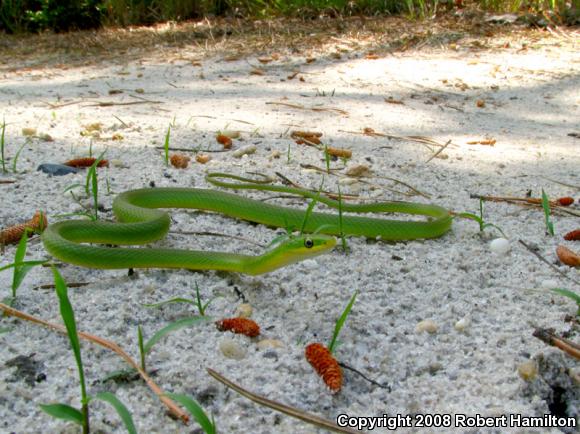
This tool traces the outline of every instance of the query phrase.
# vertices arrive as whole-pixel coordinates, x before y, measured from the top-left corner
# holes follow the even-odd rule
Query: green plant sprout
[[[92,196],[93,202],[93,209],[91,213],[88,209],[84,212],[71,213],[58,215],[55,217],[84,216],[94,221],[98,220],[98,181],[97,168],[100,162],[102,161],[106,151],[104,151],[93,163],[88,169],[86,179],[83,187],[87,196]],[[72,191],[74,189],[83,185],[76,183],[67,187],[64,192],[70,192],[72,197],[81,207],[85,208],[85,207]],[[110,191],[107,178],[107,190]]]
[[[5,154],[5,137],[6,123],[4,118],[2,124],[0,127],[1,130],[0,135],[0,162],[2,169],[3,174],[8,172],[6,165],[7,162]],[[17,162],[22,151],[28,142],[28,138],[24,144],[22,144],[16,153],[12,161],[12,166],[11,168],[12,172],[17,173]]]
[[[357,293],[358,295],[358,290],[355,290],[349,302],[339,318],[336,323],[332,338],[328,347],[328,350],[332,353],[337,343],[337,339],[340,332],[347,318],[350,313],[356,299]]]
[[[484,200],[480,198],[479,201],[479,216],[472,213],[458,213],[456,216],[469,219],[476,221],[479,225],[479,229],[482,233],[486,228],[490,227],[494,228],[500,232],[504,238],[508,238],[507,237],[501,228],[493,223],[489,223],[485,222],[484,217]]]
[[[347,243],[347,242],[343,228],[343,219],[342,200],[342,196],[340,188],[340,184],[339,183],[337,184],[338,190],[338,200],[339,222],[339,228],[342,247],[343,251],[348,254],[349,249]]]
[[[328,147],[325,143],[324,146],[324,150],[325,162],[327,174],[330,174],[330,155],[328,152]]]
[[[205,413],[203,409],[197,401],[184,394],[168,393],[166,395],[172,399],[183,405],[190,413],[198,423],[206,434],[214,434],[217,432],[215,422],[212,414],[211,422]]]
[[[566,289],[560,288],[552,288],[551,290],[563,296],[567,297],[575,302],[577,306],[577,311],[575,316],[580,317],[580,295],[572,291]]]
[[[138,337],[138,342],[140,357],[141,367],[146,373],[146,364],[145,359],[144,342],[143,335],[141,325],[138,325],[137,331]]]
[[[107,402],[112,405],[119,414],[127,430],[131,434],[136,434],[137,432],[130,413],[124,404],[113,394],[106,392],[97,393],[93,398],[87,394],[84,371],[80,349],[80,345],[73,308],[68,297],[68,289],[66,283],[54,265],[52,268],[57,296],[59,300],[60,312],[63,319],[71,347],[74,356],[79,374],[79,379],[81,391],[81,410],[64,403],[46,404],[41,404],[40,408],[52,417],[73,422],[81,426],[83,434],[87,434],[90,432],[89,425],[89,410],[88,405],[91,399],[98,399]]]
[[[22,144],[16,153],[13,159],[11,168],[13,173],[17,173],[17,162],[21,153],[24,148],[28,143],[28,139],[26,142]]]
[[[2,166],[2,172],[5,173],[7,172],[6,168],[5,147],[5,134],[6,124],[5,119],[3,119],[2,128],[1,126],[0,143],[0,162]]]
[[[167,132],[165,136],[164,145],[164,157],[165,165],[168,166],[169,164],[169,150],[170,138],[171,126],[172,125],[168,126]]]
[[[290,164],[291,160],[291,146],[292,145],[288,144],[287,153],[287,164]]]
[[[303,234],[306,227],[307,222],[311,215],[315,206],[319,200],[320,196],[323,186],[324,182],[324,178],[322,178],[321,183],[317,192],[310,202],[305,213],[303,221],[301,227],[300,232],[301,236]]]
[[[554,227],[553,223],[550,218],[551,211],[550,206],[549,199],[547,195],[543,189],[542,190],[542,205],[544,212],[545,220],[545,224],[547,232],[552,236],[554,236]]]
[[[196,306],[200,315],[205,317],[205,312],[208,307],[217,297],[212,298],[203,304],[197,282],[195,282],[195,288],[196,294],[195,300],[186,298],[178,297],[173,298],[156,303],[150,304],[142,304],[146,307],[153,308],[160,307],[167,304],[182,303],[192,304]]]
[[[93,163],[88,169],[86,181],[85,188],[87,195],[89,195],[89,190],[92,195],[93,199],[93,206],[94,210],[93,219],[94,221],[98,220],[98,185],[97,166],[102,160],[105,153],[104,151]],[[89,189],[89,184],[90,182],[91,188]]]
[[[15,300],[17,291],[28,272],[35,266],[41,265],[47,262],[46,260],[42,260],[24,261],[27,248],[29,229],[26,228],[17,246],[13,263],[7,265],[0,268],[0,272],[13,267],[13,277],[11,287],[12,292],[10,297],[3,300],[6,304],[11,306]],[[39,221],[43,221],[43,215]],[[39,228],[39,232],[41,232],[43,228]]]

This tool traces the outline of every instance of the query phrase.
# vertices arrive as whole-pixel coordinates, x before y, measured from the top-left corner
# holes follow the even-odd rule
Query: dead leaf
[[[574,267],[580,266],[580,256],[570,249],[564,246],[558,246],[556,250],[557,255],[560,261],[564,264]]]

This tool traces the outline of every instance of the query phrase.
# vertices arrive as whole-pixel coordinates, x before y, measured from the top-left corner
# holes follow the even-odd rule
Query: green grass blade
[[[18,289],[27,273],[32,269],[32,266],[26,265],[15,265],[13,270],[12,291],[12,297],[15,298],[17,289]],[[25,229],[22,235],[15,253],[14,264],[22,264],[26,254],[28,237],[28,231],[29,230]]]
[[[95,398],[106,402],[113,406],[119,415],[125,426],[129,434],[138,434],[130,412],[124,404],[113,394],[109,392],[101,392],[94,396]]]
[[[80,342],[78,337],[76,323],[72,306],[68,298],[66,283],[56,268],[53,266],[52,268],[57,296],[58,296],[60,308],[60,312],[64,322],[75,359],[79,373],[79,379],[81,387],[81,401],[84,406],[88,403],[84,374],[80,349]]]
[[[157,303],[147,304],[142,304],[142,306],[150,308],[157,308],[167,304],[182,303],[194,304],[196,303],[192,300],[180,297],[176,297],[174,298],[162,301]]]
[[[197,401],[186,395],[182,394],[170,393],[165,394],[172,399],[176,401],[185,407],[190,413],[202,428],[206,434],[216,434],[216,429],[215,424],[209,419],[203,409]]]
[[[5,156],[5,132],[6,124],[5,119],[3,119],[2,128],[1,126],[0,143],[0,151],[2,170],[3,173],[6,173]]]
[[[572,291],[566,289],[560,288],[552,288],[551,290],[561,295],[569,298],[574,301],[577,305],[578,309],[576,315],[580,317],[580,295]]]
[[[338,188],[338,200],[339,222],[339,229],[342,247],[344,252],[348,254],[348,247],[346,239],[343,228],[343,219],[342,200],[342,196],[340,188],[340,184],[337,184]]]
[[[144,340],[141,325],[138,325],[137,333],[138,335],[138,344],[140,356],[141,367],[143,371],[146,371],[146,356],[144,348]]]
[[[319,199],[322,189],[324,181],[324,178],[323,178],[320,185],[319,189],[317,193],[313,198],[309,204],[306,211],[301,227],[300,234],[302,235],[304,232],[307,223],[311,215],[316,204],[319,200]]]
[[[554,236],[554,228],[553,224],[550,219],[551,210],[550,209],[549,199],[547,195],[543,189],[542,190],[542,206],[544,211],[546,228],[548,232],[551,236]]]
[[[168,166],[169,164],[169,150],[170,138],[171,126],[169,126],[167,132],[165,136],[164,145],[164,157],[165,165]]]
[[[194,325],[198,323],[203,321],[207,321],[211,320],[211,317],[203,316],[193,316],[176,321],[166,326],[155,333],[152,338],[150,338],[144,346],[144,350],[145,354],[149,353],[154,345],[166,335],[171,332],[188,326]]]
[[[352,296],[349,302],[338,320],[337,320],[332,338],[328,348],[331,353],[333,352],[338,336],[351,310],[356,299],[358,293],[357,289]]]
[[[23,149],[27,143],[23,143],[16,153],[13,159],[12,164],[12,171],[13,173],[17,173],[16,166],[17,166],[17,162],[21,153]]]
[[[14,263],[13,263],[0,267],[0,271],[2,271],[24,265],[29,265],[31,266],[40,265],[44,264],[48,262],[47,260],[35,260],[31,261],[25,261]]]
[[[65,404],[58,403],[56,404],[39,404],[39,407],[46,413],[55,418],[70,421],[82,425],[83,421],[83,417],[82,412],[75,408]]]

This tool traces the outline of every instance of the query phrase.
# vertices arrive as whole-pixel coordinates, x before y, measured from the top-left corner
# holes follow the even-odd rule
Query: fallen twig
[[[533,336],[541,340],[547,344],[558,348],[565,352],[569,355],[577,359],[580,359],[580,345],[577,344],[569,340],[556,335],[552,330],[544,329],[539,328],[534,330]]]
[[[135,361],[118,345],[113,342],[104,339],[84,332],[78,332],[79,337],[104,347],[116,353],[128,363],[133,368],[138,372],[150,388],[167,407],[170,414],[174,417],[181,420],[186,425],[189,421],[189,416],[174,403],[165,393]],[[6,315],[12,316],[41,325],[66,335],[67,331],[66,328],[60,325],[51,323],[27,314],[2,303],[0,303],[0,309],[4,311]]]
[[[579,282],[574,279],[570,277],[565,273],[560,270],[541,255],[530,246],[522,240],[518,240],[520,244],[522,244],[528,251],[534,255],[543,262],[545,263],[551,268],[559,274],[565,278],[579,285],[580,285],[580,282]]]
[[[360,434],[362,431],[339,427],[334,422],[306,412],[266,398],[262,396],[253,393],[247,390],[227,379],[220,374],[210,368],[206,368],[208,374],[218,381],[245,397],[261,405],[272,409],[314,425],[328,430],[334,432],[353,434]]]
[[[426,164],[428,163],[439,155],[443,150],[447,148],[447,147],[451,142],[451,140],[448,140],[443,147],[442,147],[429,158],[425,163]]]
[[[266,102],[267,105],[279,105],[291,108],[303,110],[309,110],[319,112],[335,112],[342,115],[347,116],[350,114],[346,111],[341,109],[330,107],[306,107],[302,105],[280,102]]]
[[[196,153],[201,152],[219,153],[220,152],[228,152],[228,149],[219,149],[215,150],[207,149],[200,149],[182,148],[178,148],[170,147],[166,149],[171,151],[190,152]],[[158,146],[154,148],[164,150],[165,148],[164,146]]]

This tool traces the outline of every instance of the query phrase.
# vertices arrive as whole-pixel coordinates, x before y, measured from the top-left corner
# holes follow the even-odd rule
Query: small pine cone
[[[232,145],[232,139],[229,137],[223,134],[218,134],[216,137],[216,141],[221,144],[222,144],[224,149],[231,149]]]
[[[571,197],[562,197],[556,200],[560,206],[568,206],[574,203],[574,199]]]
[[[190,157],[182,154],[174,154],[170,156],[170,161],[173,166],[177,168],[183,169],[187,168],[190,160]]]
[[[339,392],[342,386],[342,371],[336,359],[332,355],[330,351],[323,345],[319,343],[310,343],[305,350],[305,356],[307,360],[321,377],[326,385],[334,392]]]
[[[29,235],[36,231],[41,232],[47,227],[48,222],[45,214],[39,211],[37,211],[31,220],[25,223],[12,226],[0,231],[0,245],[15,244],[19,242],[26,229],[29,229]]]
[[[247,318],[238,317],[236,318],[229,318],[218,321],[216,323],[218,330],[223,331],[230,331],[234,333],[241,334],[245,335],[249,337],[257,337],[260,333],[260,328],[258,324],[254,321]]]
[[[580,239],[580,229],[579,229],[572,231],[564,235],[564,239],[570,241],[579,241]]]
[[[66,165],[72,167],[88,167],[92,166],[97,159],[92,157],[88,157],[84,158],[79,158],[70,160],[64,163]],[[109,163],[108,160],[102,159],[97,165],[97,167],[108,167]]]

